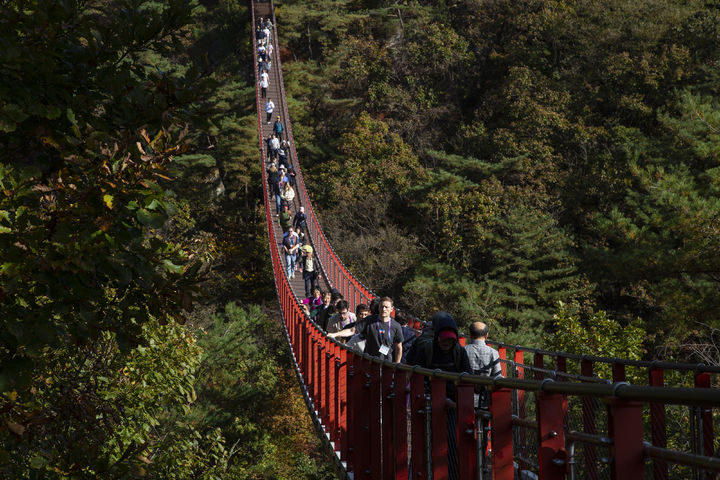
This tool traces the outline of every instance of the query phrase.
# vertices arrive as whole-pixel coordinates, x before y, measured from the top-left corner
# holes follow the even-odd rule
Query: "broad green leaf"
[[[152,228],[160,228],[165,224],[166,217],[162,214],[151,212],[145,209],[139,209],[136,214],[137,218],[142,224]]]
[[[163,264],[167,270],[173,273],[177,273],[179,274],[183,272],[183,267],[175,264],[171,261],[167,259],[163,261]]]

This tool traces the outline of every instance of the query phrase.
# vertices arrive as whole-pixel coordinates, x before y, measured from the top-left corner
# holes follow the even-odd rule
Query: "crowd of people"
[[[470,325],[470,340],[465,346],[461,346],[457,323],[448,312],[438,312],[420,333],[408,326],[410,316],[404,311],[395,311],[393,300],[389,297],[375,298],[369,304],[359,303],[353,312],[349,303],[338,290],[321,291],[318,281],[319,264],[315,258],[313,248],[306,234],[307,222],[304,207],[300,206],[292,215],[295,205],[295,173],[290,156],[289,139],[285,138],[283,125],[278,115],[273,126],[272,133],[266,138],[268,187],[271,197],[275,199],[275,214],[283,233],[281,248],[285,261],[285,273],[288,279],[294,279],[298,272],[302,272],[305,292],[302,309],[329,337],[342,342],[355,350],[385,360],[452,372],[494,376],[501,376],[499,353],[486,344],[489,327],[480,321]],[[268,94],[269,90],[273,48],[271,40],[272,23],[268,19],[261,18],[255,32],[258,46],[258,78],[262,98],[266,98],[267,126],[272,122],[275,106]],[[448,416],[448,457],[450,478],[457,479],[457,445],[454,439],[456,398],[455,383],[448,380],[446,390],[446,401]],[[475,407],[481,411],[489,409],[489,395],[487,389],[476,388]],[[487,442],[484,434],[481,441]]]

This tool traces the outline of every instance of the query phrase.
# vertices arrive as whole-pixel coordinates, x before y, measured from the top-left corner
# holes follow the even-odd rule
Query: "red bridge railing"
[[[307,405],[342,471],[356,479],[480,479],[484,454],[480,449],[483,427],[489,419],[491,449],[489,474],[495,479],[534,478],[643,479],[695,478],[716,479],[720,471],[713,417],[720,411],[720,391],[712,386],[720,369],[713,367],[590,357],[499,344],[505,378],[492,378],[436,371],[383,361],[356,353],[328,337],[303,312],[285,274],[274,233],[264,164],[261,123],[263,110],[257,92],[258,124],[270,255],[285,329]],[[375,295],[348,271],[333,250],[320,227],[298,167],[297,190],[300,203],[306,208],[310,236],[327,279],[352,305],[369,302]],[[281,105],[293,157],[298,165],[283,83],[276,31],[272,30],[280,81]],[[696,388],[663,388],[666,371],[689,373]],[[492,405],[488,413],[474,408],[474,391],[483,387],[491,389]],[[625,382],[626,368],[647,372],[647,385],[631,385]],[[447,381],[456,384],[457,404],[453,410],[446,407],[445,390]],[[597,377],[597,364],[610,364],[614,383]],[[448,464],[457,458],[457,474]],[[255,5],[253,1],[252,18],[255,26]]]

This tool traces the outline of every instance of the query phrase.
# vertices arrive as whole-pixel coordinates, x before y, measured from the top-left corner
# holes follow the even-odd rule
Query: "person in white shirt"
[[[269,86],[269,75],[264,70],[260,76],[261,98],[266,98],[267,94],[267,89]]]
[[[272,115],[274,111],[275,106],[271,99],[268,99],[266,103],[265,109],[267,114],[267,125],[271,124]]]

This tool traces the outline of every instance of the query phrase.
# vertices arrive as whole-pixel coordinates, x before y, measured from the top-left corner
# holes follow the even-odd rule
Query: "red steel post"
[[[534,355],[534,367],[537,369],[544,369],[544,358],[543,354],[536,352]],[[543,372],[536,370],[534,374],[535,379],[540,380],[544,379],[545,375]]]
[[[624,364],[616,363],[612,363],[612,372],[613,382],[626,382],[626,373]]]
[[[411,454],[411,479],[424,480],[428,478],[427,471],[427,467],[426,442],[427,438],[426,423],[426,414],[425,387],[424,389],[425,380],[423,376],[417,373],[413,373],[410,380],[411,388],[411,437],[412,441]]]
[[[384,480],[392,480],[394,477],[394,462],[393,455],[394,451],[393,438],[394,417],[393,402],[393,380],[394,369],[384,364],[381,369],[382,384],[381,389],[382,415],[382,424],[381,428],[382,434],[382,445],[383,449],[382,454],[382,472]]]
[[[524,364],[524,352],[521,350],[515,350],[513,360],[516,365],[516,378],[521,379],[525,379],[525,369],[522,365]],[[515,392],[517,399],[518,416],[521,420],[526,418],[526,391],[517,389]],[[517,445],[519,446],[520,450],[519,454],[527,459],[526,429],[522,428],[517,430],[518,440]]]
[[[433,377],[431,380],[431,433],[432,444],[431,455],[432,462],[433,480],[446,480],[449,478],[448,471],[448,438],[446,398],[446,380]]]
[[[512,420],[511,389],[503,388],[492,391],[491,412],[491,437],[493,446],[492,461],[492,470],[493,480],[514,480],[513,455]]]
[[[642,404],[638,402],[629,402],[612,397],[608,408],[609,434],[613,441],[614,460],[611,464],[611,480],[643,480],[645,475],[645,467],[643,443]]]
[[[712,407],[704,405],[699,407],[701,423],[701,438],[702,455],[712,458],[715,454],[715,449],[713,431],[713,424]],[[695,372],[695,388],[711,388],[711,378],[709,372]],[[706,471],[705,476],[707,480],[714,478],[712,472]]]
[[[328,340],[323,336],[319,334],[318,337],[318,359],[320,380],[319,403],[316,407],[326,431],[328,426],[328,398],[327,393],[328,379],[329,375],[327,369],[327,352],[326,348]]]
[[[539,392],[536,396],[537,420],[539,430],[538,435],[538,454],[539,476],[542,480],[564,479],[567,471],[567,463],[568,459],[565,444],[564,419],[567,415],[567,400],[564,395],[555,393]],[[557,464],[553,461],[562,461],[562,464]]]
[[[561,355],[557,355],[556,360],[556,369],[555,367],[556,372],[566,373],[567,371],[567,357]],[[566,377],[558,377],[559,380],[566,380]]]
[[[369,391],[370,389],[369,409],[370,442],[366,446],[370,451],[370,469],[372,480],[380,479],[382,474],[381,463],[382,449],[381,426],[381,388],[380,365],[374,362],[369,364],[370,382]]]
[[[337,449],[337,426],[336,422],[337,414],[337,398],[336,381],[337,369],[335,359],[336,359],[335,344],[326,338],[325,342],[327,346],[326,353],[326,370],[328,375],[326,399],[328,403],[328,431],[331,441],[335,444],[334,448]]]
[[[407,409],[409,404],[408,385],[408,381],[407,374],[403,371],[395,371],[393,391],[394,430],[393,436],[395,467],[395,480],[408,480],[409,476],[408,465],[408,422]]]
[[[360,413],[364,405],[363,399],[364,387],[364,382],[361,365],[362,359],[359,355],[350,354],[348,357],[348,381],[349,403],[355,407],[347,409],[347,433],[348,441],[346,446],[348,462],[348,471],[353,472],[359,477],[360,466],[359,448],[364,445],[361,433],[364,427]]]
[[[650,411],[651,437],[653,446],[662,448],[666,448],[667,444],[666,419],[666,409],[664,403],[650,403]],[[653,459],[653,480],[667,480],[669,475],[667,462],[657,459]],[[664,387],[664,373],[662,369],[651,367],[649,370],[649,386]]]
[[[503,346],[498,348],[499,357],[501,361],[500,364],[501,368],[501,372],[504,377],[507,377],[507,365],[505,361],[507,358],[507,351],[506,347]]]
[[[347,410],[349,385],[348,376],[349,371],[348,366],[348,352],[343,348],[338,347],[338,411],[337,432],[341,448],[340,449],[341,460],[348,460],[348,414]]]
[[[477,442],[478,436],[476,429],[476,424],[474,408],[474,385],[460,382],[457,386],[458,446],[458,468],[459,478],[464,479],[472,479],[477,478],[477,449],[479,446]]]
[[[313,379],[312,374],[312,369],[310,348],[312,344],[311,329],[309,322],[306,322],[303,337],[303,370],[306,387],[309,395],[312,396],[312,383]]]
[[[584,433],[595,435],[596,430],[595,418],[597,406],[595,397],[583,396],[582,401],[583,427]],[[597,465],[598,461],[596,447],[592,445],[585,445],[584,450],[586,477],[589,480],[597,480],[598,476],[598,469]],[[585,359],[581,361],[581,375],[585,377],[593,377],[594,364],[589,360]]]
[[[313,381],[313,399],[316,412],[321,413],[321,403],[320,403],[322,375],[320,357],[320,346],[319,333],[313,328],[312,337],[313,335],[312,355]]]
[[[357,356],[355,364],[359,365],[358,374],[361,394],[356,402],[351,402],[351,408],[354,412],[352,417],[357,424],[356,441],[352,446],[355,450],[357,461],[355,465],[355,478],[368,479],[372,479],[370,467],[371,463],[370,448],[371,443],[375,441],[371,436],[370,425],[370,417],[373,406],[371,403],[371,384],[369,372],[370,362],[359,356]]]

